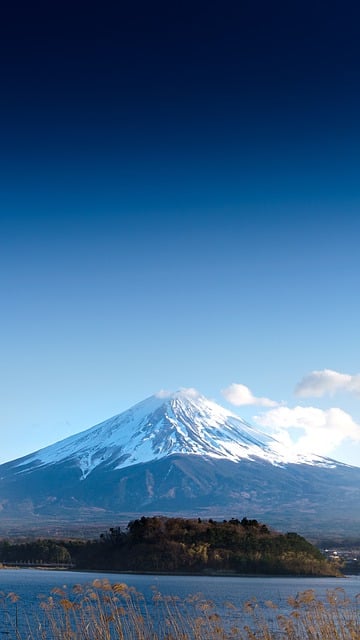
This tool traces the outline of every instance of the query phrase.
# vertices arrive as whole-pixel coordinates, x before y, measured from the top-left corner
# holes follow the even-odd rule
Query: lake
[[[255,598],[259,611],[265,610],[267,618],[291,611],[287,599],[311,588],[320,598],[325,598],[328,591],[338,590],[340,598],[342,588],[353,602],[360,591],[360,576],[352,576],[345,578],[238,577],[186,576],[116,574],[26,569],[0,569],[0,587],[2,594],[3,615],[0,624],[0,638],[17,638],[15,626],[23,639],[28,632],[25,627],[24,614],[27,619],[26,625],[31,625],[35,619],[38,626],[41,615],[40,603],[46,603],[54,588],[58,590],[57,594],[50,596],[72,600],[81,589],[75,585],[82,585],[84,589],[95,580],[109,580],[111,584],[124,583],[140,592],[145,597],[140,607],[145,607],[151,616],[159,615],[158,602],[162,598],[153,597],[157,592],[165,598],[166,606],[171,606],[172,596],[186,602],[187,610],[191,612],[191,607],[211,601],[217,613],[221,615],[229,625],[239,625],[244,619],[243,604]],[[273,610],[264,604],[271,600],[278,609]],[[37,638],[36,631],[31,629],[33,636]],[[16,597],[7,595],[16,593]],[[192,599],[195,594],[202,594]],[[31,612],[36,611],[36,615]]]

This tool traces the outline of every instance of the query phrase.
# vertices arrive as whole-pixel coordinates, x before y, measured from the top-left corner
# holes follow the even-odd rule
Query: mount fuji
[[[85,522],[111,524],[147,513],[158,513],[222,518],[244,516],[257,518],[279,528],[293,529],[308,534],[330,529],[333,533],[358,529],[360,522],[360,469],[314,455],[297,455],[269,435],[256,429],[231,412],[190,389],[171,394],[161,392],[100,424],[19,459],[0,465],[0,531],[11,524],[26,527],[35,522],[39,525],[54,521]]]

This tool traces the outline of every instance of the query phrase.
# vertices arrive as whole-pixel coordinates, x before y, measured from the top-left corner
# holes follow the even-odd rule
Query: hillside
[[[115,526],[95,541],[66,541],[40,540],[19,544],[3,541],[0,545],[0,563],[31,562],[41,564],[54,563],[72,563],[77,569],[145,572],[188,573],[214,573],[330,576],[337,575],[337,568],[327,561],[315,547],[296,533],[279,534],[256,520],[245,518],[219,522],[212,520],[173,518],[155,516],[131,521],[125,530]]]

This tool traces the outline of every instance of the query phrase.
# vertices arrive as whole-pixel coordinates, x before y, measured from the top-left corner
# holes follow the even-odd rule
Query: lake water
[[[350,599],[356,603],[356,597],[360,592],[360,576],[352,576],[345,578],[302,578],[280,577],[231,577],[144,575],[96,573],[61,571],[46,571],[31,569],[0,570],[0,587],[2,594],[2,613],[0,623],[0,638],[17,639],[15,627],[22,638],[29,637],[29,632],[24,627],[24,611],[29,625],[35,617],[39,626],[39,613],[34,616],[30,613],[34,610],[41,612],[40,603],[46,601],[54,588],[61,589],[69,600],[75,597],[76,585],[90,586],[95,579],[109,580],[111,584],[124,583],[142,593],[147,610],[155,615],[154,590],[170,600],[170,596],[177,596],[182,601],[189,601],[189,596],[201,594],[195,602],[211,601],[216,611],[232,625],[239,625],[244,619],[243,605],[247,602],[255,598],[259,609],[268,611],[269,616],[289,612],[288,598],[310,589],[315,591],[317,596],[325,598],[328,591],[337,590],[341,598],[342,589]],[[275,613],[264,604],[271,600],[278,608]],[[36,634],[36,630],[31,630],[33,637],[42,637]]]

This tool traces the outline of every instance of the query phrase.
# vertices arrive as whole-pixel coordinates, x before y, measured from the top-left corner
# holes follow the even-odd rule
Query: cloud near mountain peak
[[[306,407],[298,406],[291,408],[282,406],[264,412],[253,418],[259,426],[270,428],[276,438],[289,446],[294,446],[299,453],[316,453],[320,455],[329,455],[344,441],[360,443],[360,425],[355,422],[350,414],[337,407],[324,410],[311,406]],[[293,430],[297,432],[297,437],[290,435]]]
[[[330,369],[314,370],[303,377],[301,381],[295,386],[295,395],[298,397],[322,397],[326,395],[333,395],[338,392],[344,392],[360,394],[360,374],[353,375],[342,373]]]
[[[222,390],[222,394],[229,403],[237,406],[254,405],[268,407],[274,407],[278,406],[278,402],[265,397],[258,397],[254,396],[251,390],[246,385],[238,383],[232,383],[226,388]]]

